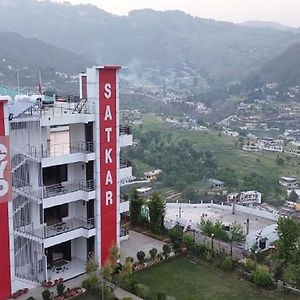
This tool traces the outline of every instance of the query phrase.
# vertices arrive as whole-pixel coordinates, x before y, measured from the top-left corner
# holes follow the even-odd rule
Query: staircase
[[[80,99],[82,100],[78,102],[73,111],[72,114],[79,113],[81,113],[87,102],[87,99]]]

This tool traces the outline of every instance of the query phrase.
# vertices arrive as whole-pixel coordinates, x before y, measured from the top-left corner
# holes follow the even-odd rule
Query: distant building
[[[156,169],[153,171],[145,172],[144,175],[146,179],[150,181],[157,180],[158,175],[163,172],[161,171],[163,170],[157,169]]]
[[[244,191],[246,192],[236,193],[229,193],[227,196],[227,203],[230,204],[234,203],[243,205],[254,204],[261,204],[261,193],[256,191]]]
[[[213,179],[209,179],[208,181],[210,184],[212,189],[223,189],[225,184],[224,182],[219,180]]]
[[[298,179],[294,177],[281,177],[280,181],[279,179],[279,184],[286,187],[290,189],[294,189],[298,187]]]

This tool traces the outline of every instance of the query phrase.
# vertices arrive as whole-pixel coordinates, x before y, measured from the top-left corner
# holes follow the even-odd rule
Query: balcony
[[[69,182],[71,183],[61,183],[43,187],[43,207],[48,208],[59,205],[73,202],[81,200],[86,201],[90,200],[95,198],[95,184],[94,180],[83,180],[76,183]]]
[[[44,226],[44,243],[45,249],[52,246],[58,244],[81,237],[88,238],[95,235],[96,231],[94,221],[94,217],[89,219],[81,217],[75,217],[71,218],[67,218],[63,221],[49,226]]]
[[[88,230],[89,230],[95,227],[94,222],[94,218],[90,218],[90,219],[74,217],[74,218],[69,219],[64,222],[62,222],[49,226],[45,226],[45,233],[44,235],[45,239],[48,238],[64,233],[81,228]]]
[[[120,241],[121,241],[129,239],[129,230],[127,228],[123,227],[121,227],[120,232]]]
[[[68,99],[57,99],[52,106],[44,106],[40,109],[39,114],[41,118],[41,125],[44,126],[63,125],[68,124],[81,123],[85,123],[94,121],[95,119],[94,110],[95,112],[95,103],[90,103],[85,99],[75,102],[68,101]]]
[[[120,143],[120,147],[132,146],[131,145],[133,144],[132,131],[132,127],[127,125],[120,125],[119,131],[120,135],[119,139]]]
[[[120,135],[132,135],[132,126],[126,125],[120,125],[119,129],[120,131]]]
[[[119,211],[119,213],[129,212],[129,196],[126,194],[122,194],[120,198]]]
[[[53,156],[58,156],[71,154],[78,153],[93,153],[94,151],[94,142],[81,142],[73,144],[68,143],[62,144],[55,144],[46,149],[42,145],[42,158],[45,158]]]
[[[126,179],[132,177],[132,165],[131,161],[127,159],[122,159],[121,157],[120,162],[119,178],[120,182],[124,182],[124,179],[126,182]]]
[[[94,148],[94,142],[78,142],[80,143],[69,144],[71,143],[59,144],[51,145],[50,147],[46,147],[42,146],[41,152],[42,162],[42,167],[48,167],[54,165],[58,165],[67,163],[82,162],[87,162],[95,159]]]

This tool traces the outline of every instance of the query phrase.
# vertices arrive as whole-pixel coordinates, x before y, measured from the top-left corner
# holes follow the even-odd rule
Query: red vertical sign
[[[116,117],[116,73],[118,68],[114,67],[100,69],[99,80],[99,103],[100,131],[100,164],[101,200],[101,263],[103,266],[109,257],[109,253],[111,246],[117,242],[117,210],[117,143],[117,130],[116,126],[117,122]]]
[[[0,285],[0,300],[5,300],[9,298],[11,293],[10,261],[9,236],[9,226],[8,205],[8,201],[11,200],[9,196],[11,189],[11,185],[10,176],[6,177],[10,172],[10,160],[6,158],[8,158],[9,145],[8,142],[8,137],[5,137],[4,107],[5,100],[0,100],[0,143],[2,144],[0,153],[0,157],[2,165],[2,172],[0,172],[2,177],[0,180],[3,180],[2,185],[0,188],[0,195],[2,192],[2,197],[0,197],[0,263],[0,272],[1,276]],[[6,189],[7,187],[6,183],[8,183],[8,190]],[[4,151],[6,147],[7,151]]]

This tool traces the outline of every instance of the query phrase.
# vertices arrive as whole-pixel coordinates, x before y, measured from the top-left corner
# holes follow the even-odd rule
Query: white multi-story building
[[[44,106],[41,101],[0,101],[0,166],[1,171],[0,188],[0,271],[1,275],[0,290],[0,300],[6,299],[19,288],[37,286],[44,281],[60,278],[69,279],[85,272],[85,265],[88,257],[92,252],[101,265],[108,259],[110,247],[115,244],[119,245],[121,236],[129,233],[120,226],[121,214],[129,209],[128,197],[120,201],[120,182],[131,175],[132,169],[129,161],[120,156],[121,147],[132,145],[132,135],[128,126],[119,124],[119,95],[118,66],[92,67],[80,76],[80,100],[76,102],[55,102],[50,106]]]
[[[239,204],[247,205],[256,204],[261,204],[262,200],[261,199],[261,193],[257,191],[244,191],[246,192],[236,193],[229,193],[227,196],[227,203],[230,204],[234,203]]]

